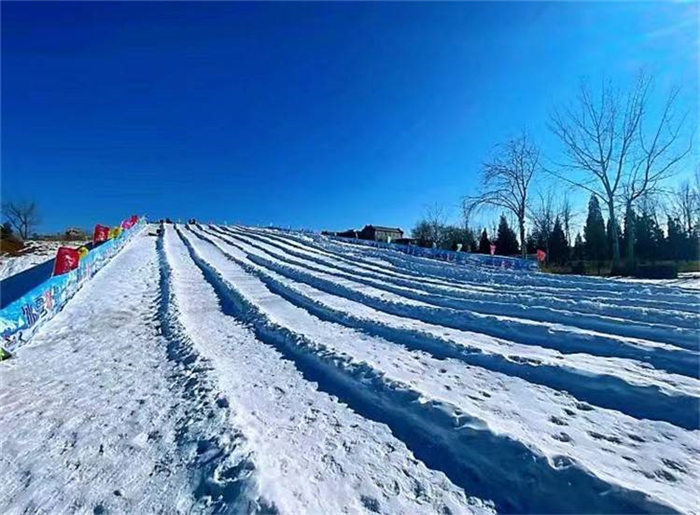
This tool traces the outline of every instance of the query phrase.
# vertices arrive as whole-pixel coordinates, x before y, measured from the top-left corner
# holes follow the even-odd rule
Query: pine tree
[[[700,260],[700,230],[696,227],[687,237],[687,241],[685,247],[684,246],[683,258],[687,260],[692,260],[696,261]]]
[[[549,250],[549,261],[555,263],[561,264],[568,261],[570,252],[569,244],[567,240],[559,217],[556,217],[552,232],[550,239]]]
[[[584,228],[585,248],[585,254],[588,259],[600,262],[607,256],[607,238],[605,226],[598,200],[595,195],[591,195],[588,205],[588,214]]]
[[[514,230],[510,228],[505,215],[501,215],[497,232],[496,249],[496,253],[500,255],[507,256],[515,255],[519,254],[519,247],[517,237]]]
[[[680,220],[669,216],[667,220],[667,235],[665,243],[665,255],[668,259],[677,260],[683,259],[685,249],[688,243],[688,237],[682,227]]]
[[[572,253],[572,259],[580,261],[584,259],[585,255],[585,248],[583,239],[580,233],[577,233]]]
[[[486,229],[483,229],[480,237],[478,249],[478,253],[485,254],[490,254],[490,243]]]
[[[477,253],[478,251],[478,244],[475,233],[472,231],[470,231],[469,248],[469,252],[472,253]]]
[[[665,239],[663,232],[650,212],[644,212],[636,218],[636,225],[635,234],[636,236],[635,253],[639,258],[653,261],[661,258],[662,248]]]
[[[612,224],[609,218],[606,225],[606,240],[605,255],[605,259],[612,259],[613,250],[612,252],[613,245],[613,239]],[[622,236],[620,224],[616,222],[615,226],[617,233],[617,242],[621,241]],[[620,248],[621,256],[624,249]]]
[[[536,253],[537,251],[537,239],[534,231],[529,233],[526,239],[526,246],[527,254],[531,255]]]

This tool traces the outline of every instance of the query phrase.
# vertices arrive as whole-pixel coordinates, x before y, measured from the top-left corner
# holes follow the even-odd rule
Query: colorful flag
[[[119,226],[123,229],[129,229],[135,225],[137,223],[138,219],[137,215],[132,215],[132,216],[124,220]]]
[[[66,247],[59,247],[55,259],[53,275],[61,275],[77,268],[79,264],[80,254],[77,249]]]
[[[103,225],[97,224],[94,230],[93,243],[100,243],[108,240],[109,236],[109,228]]]
[[[538,249],[537,252],[537,258],[539,262],[543,262],[546,258],[546,253],[544,250]]]

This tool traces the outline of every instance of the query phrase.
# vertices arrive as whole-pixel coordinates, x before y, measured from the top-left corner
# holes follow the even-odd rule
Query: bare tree
[[[10,202],[3,205],[2,214],[5,219],[18,233],[23,239],[27,239],[40,222],[39,210],[37,204],[33,201],[21,201],[17,202]]]
[[[571,226],[576,215],[575,214],[568,194],[565,194],[561,203],[560,207],[559,212],[564,228],[565,235],[568,243],[571,245],[573,244],[571,237]]]
[[[553,191],[550,189],[545,192],[538,193],[538,203],[530,211],[530,216],[535,232],[539,234],[543,239],[545,250],[549,255],[549,241],[557,214],[556,211]]]
[[[420,240],[432,241],[435,245],[440,246],[443,240],[447,219],[444,208],[436,203],[426,207],[425,214],[422,219],[418,221],[412,232],[412,236]]]
[[[431,239],[436,245],[440,246],[442,242],[443,232],[447,219],[444,207],[439,204],[435,203],[426,208],[426,213],[425,220],[430,228]]]
[[[669,95],[660,116],[653,125],[649,138],[645,131],[645,122],[649,116],[648,107],[653,79],[641,72],[633,86],[624,96],[607,83],[601,89],[599,96],[595,97],[588,84],[582,81],[578,96],[576,109],[568,108],[555,111],[550,120],[550,128],[562,143],[566,159],[553,174],[563,180],[596,195],[607,207],[612,239],[613,267],[620,267],[620,244],[618,236],[617,206],[622,205],[626,211],[631,209],[635,201],[648,192],[654,192],[661,183],[675,172],[675,166],[690,152],[690,147],[677,149],[686,116],[682,116],[677,122],[675,114],[678,89],[673,90]]]
[[[691,184],[689,180],[685,180],[678,185],[670,194],[670,214],[679,219],[684,229],[688,233],[692,233],[700,212],[700,192]]]
[[[528,197],[532,180],[539,168],[540,153],[538,148],[524,132],[519,137],[508,140],[505,144],[498,145],[494,156],[491,161],[483,164],[481,172],[481,182],[478,195],[465,197],[463,204],[466,213],[470,213],[474,210],[483,207],[488,207],[507,210],[517,218],[523,258],[526,254],[525,233],[525,224],[528,211]]]

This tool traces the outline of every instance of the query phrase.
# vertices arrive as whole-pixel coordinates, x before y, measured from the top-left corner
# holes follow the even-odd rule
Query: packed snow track
[[[153,226],[137,236],[10,360],[0,363],[0,462],[3,491],[0,513],[238,513],[323,514],[346,513],[458,514],[467,513],[700,513],[698,490],[700,482],[700,303],[697,292],[680,287],[496,270],[443,263],[312,235],[246,227],[167,225],[160,236]]]

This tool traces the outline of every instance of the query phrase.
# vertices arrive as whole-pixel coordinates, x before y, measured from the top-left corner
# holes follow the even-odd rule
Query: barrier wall
[[[140,219],[138,223],[131,228],[125,231],[118,237],[103,243],[90,251],[86,257],[80,260],[78,268],[67,273],[57,276],[53,276],[14,301],[0,311],[0,334],[3,340],[2,346],[11,351],[15,349],[27,340],[43,322],[51,318],[62,309],[70,298],[77,292],[80,287],[96,273],[136,235],[145,227],[146,223],[145,219]]]

